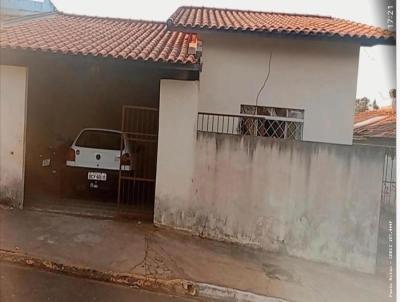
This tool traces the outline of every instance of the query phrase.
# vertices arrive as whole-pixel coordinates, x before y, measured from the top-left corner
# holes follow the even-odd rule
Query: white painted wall
[[[163,202],[172,198],[171,202],[178,202],[190,199],[192,194],[191,190],[192,176],[194,171],[197,108],[198,100],[198,82],[194,81],[160,80],[159,130],[157,166],[156,188],[155,211],[159,211],[162,205],[159,204],[160,200]]]
[[[169,148],[181,156],[176,165],[160,166],[157,182],[164,184],[156,189],[157,200],[154,219],[156,224],[189,231],[203,237],[251,245],[279,253],[332,264],[360,271],[374,273],[376,264],[380,198],[385,149],[380,147],[355,145],[351,146],[283,140],[259,137],[198,133],[195,148],[194,160],[185,154],[190,138],[184,137],[185,143],[180,151]],[[176,183],[175,175],[185,173],[185,178]]]
[[[303,139],[309,141],[348,144],[352,143],[354,105],[356,95],[359,52],[359,45],[338,42],[285,39],[275,39],[243,34],[206,34],[201,37],[203,41],[203,69],[200,75],[199,111],[235,114],[240,113],[240,104],[255,104],[256,96],[267,74],[269,53],[272,52],[271,71],[269,79],[259,99],[259,105],[278,107],[304,109],[305,117]]]
[[[0,200],[5,200],[18,207],[22,207],[24,192],[24,175],[25,141],[26,109],[27,81],[27,69],[23,67],[0,65]]]
[[[353,44],[260,38],[236,35],[204,36],[203,70],[199,82],[161,80],[156,193],[154,223],[188,231],[210,238],[258,246],[264,249],[332,264],[366,272],[374,272],[376,262],[379,209],[384,149],[367,146],[344,146],[352,143],[353,116],[356,87],[359,48]],[[256,137],[196,133],[196,119],[198,111],[239,114],[241,104],[253,104],[267,71],[267,59],[270,50],[273,51],[270,79],[260,98],[259,105],[305,109],[304,139],[315,143],[279,140]]]

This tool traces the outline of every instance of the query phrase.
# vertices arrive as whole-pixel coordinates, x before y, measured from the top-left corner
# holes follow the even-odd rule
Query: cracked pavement
[[[181,232],[159,228],[149,224],[130,221],[105,220],[30,211],[8,210],[0,209],[0,249],[26,254],[30,256],[65,264],[124,274],[134,274],[160,280],[170,280],[179,279],[205,283],[247,291],[257,294],[278,297],[291,301],[322,302],[339,302],[346,301],[359,302],[392,301],[388,297],[389,283],[385,280],[372,275],[354,272],[336,267],[287,256],[270,253],[232,244],[204,239]]]

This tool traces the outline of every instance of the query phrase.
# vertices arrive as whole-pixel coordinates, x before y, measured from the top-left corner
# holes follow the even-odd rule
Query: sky
[[[300,13],[327,15],[350,20],[376,26],[387,28],[387,10],[382,3],[392,0],[360,0],[344,1],[322,0],[203,0],[115,0],[52,0],[57,9],[63,12],[96,16],[102,16],[137,19],[164,21],[173,13],[175,9],[182,5],[203,6],[268,11]],[[395,88],[395,46],[375,46],[373,47],[361,47],[360,54],[357,93],[357,98],[367,96],[371,101],[376,100],[380,106],[389,105],[391,101],[388,94],[389,89]]]

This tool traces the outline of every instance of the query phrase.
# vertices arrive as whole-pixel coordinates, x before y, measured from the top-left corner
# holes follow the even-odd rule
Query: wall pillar
[[[158,147],[157,168],[154,219],[154,224],[164,224],[164,213],[169,212],[175,207],[179,208],[190,199],[190,191],[192,186],[194,163],[195,156],[196,130],[199,85],[198,81],[161,80],[160,87],[159,135],[158,142]]]
[[[26,110],[27,82],[27,68],[23,67],[0,65],[0,201],[8,203],[16,207],[22,208],[23,204],[24,194],[25,146]]]

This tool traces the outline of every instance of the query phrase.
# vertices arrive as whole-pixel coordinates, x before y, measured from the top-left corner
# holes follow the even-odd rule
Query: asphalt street
[[[128,287],[70,276],[48,272],[29,267],[0,262],[0,302],[40,302],[44,301],[49,302],[68,302],[72,301],[77,302],[88,302],[93,301],[100,302],[123,301],[156,302],[168,302],[172,301],[185,302],[201,301],[196,299],[176,297],[172,296]]]

